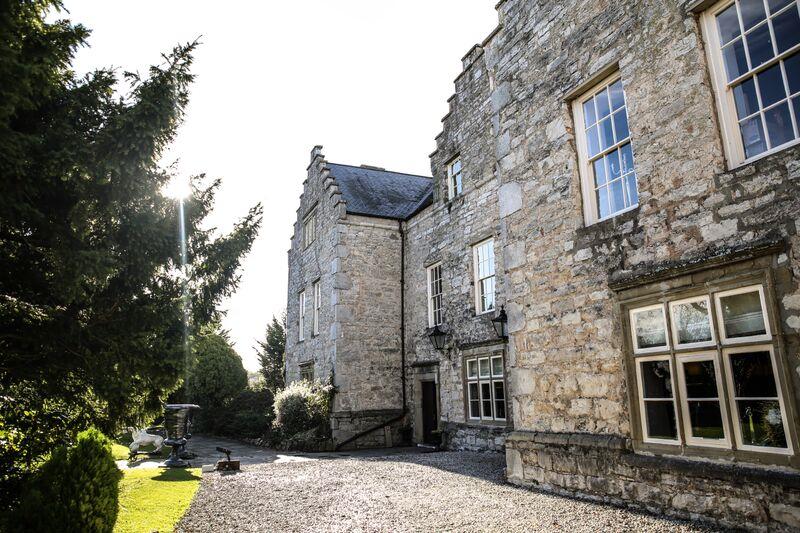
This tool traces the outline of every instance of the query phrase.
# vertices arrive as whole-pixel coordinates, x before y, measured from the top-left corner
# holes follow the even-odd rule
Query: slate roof
[[[365,167],[328,163],[327,167],[334,178],[345,201],[348,213],[394,219],[406,220],[430,204],[432,200],[433,184],[432,178]]]

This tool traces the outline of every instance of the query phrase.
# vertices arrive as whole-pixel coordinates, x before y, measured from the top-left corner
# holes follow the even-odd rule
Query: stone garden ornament
[[[153,453],[159,453],[164,443],[164,438],[160,435],[147,433],[146,428],[138,429],[129,427],[128,430],[131,434],[133,440],[129,447],[132,455],[136,454],[140,446],[144,444],[151,444],[155,446],[155,449]]]

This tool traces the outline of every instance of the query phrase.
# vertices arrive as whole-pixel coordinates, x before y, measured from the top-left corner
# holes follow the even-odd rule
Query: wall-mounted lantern
[[[508,318],[503,305],[500,310],[500,311],[496,317],[491,320],[494,329],[499,338],[508,339],[508,325],[507,327]]]
[[[436,324],[431,330],[428,335],[434,348],[438,350],[443,350],[445,345],[447,334],[443,331]]]

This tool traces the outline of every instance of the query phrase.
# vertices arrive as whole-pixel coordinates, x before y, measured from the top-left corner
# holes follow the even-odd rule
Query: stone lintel
[[[415,361],[410,364],[411,367],[414,368],[434,366],[438,366],[440,365],[440,361],[436,360],[427,360],[423,361]]]
[[[612,272],[609,276],[609,288],[616,292],[652,283],[659,282],[704,270],[725,264],[744,261],[785,251],[786,247],[785,240],[778,238],[772,238],[738,246],[726,247],[712,249],[699,256],[679,261],[644,265],[633,270]]]

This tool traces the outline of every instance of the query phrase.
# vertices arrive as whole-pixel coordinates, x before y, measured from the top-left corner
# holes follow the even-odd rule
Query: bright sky
[[[186,119],[164,164],[179,160],[178,171],[186,176],[203,172],[223,179],[211,225],[225,230],[259,200],[265,206],[264,225],[250,255],[244,260],[240,289],[223,307],[228,311],[224,323],[248,369],[257,369],[254,341],[263,338],[267,322],[287,306],[287,251],[311,148],[321,143],[330,162],[372,164],[394,170],[430,175],[428,155],[435,147],[434,138],[441,130],[440,118],[447,112],[447,98],[454,93],[453,81],[461,70],[460,59],[472,45],[483,40],[496,25],[495,0],[313,0],[216,2],[180,0],[140,0],[132,4],[106,0],[64,0],[71,19],[93,30],[89,45],[78,53],[75,69],[80,73],[107,66],[144,73],[176,44],[202,37],[193,68],[196,75]]]

